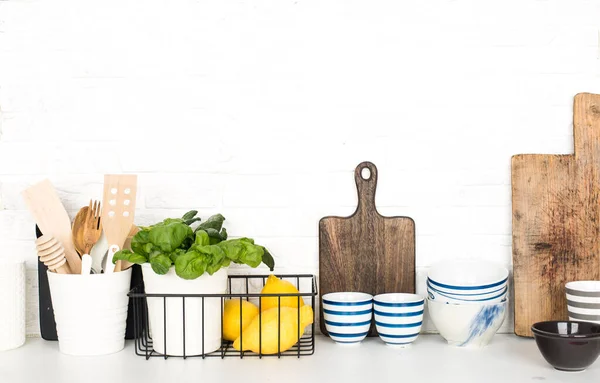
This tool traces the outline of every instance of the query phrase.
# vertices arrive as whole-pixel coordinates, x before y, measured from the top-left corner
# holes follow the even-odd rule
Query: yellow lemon
[[[267,280],[260,294],[298,294],[299,292],[297,288],[292,283],[278,278],[274,275],[270,275]],[[299,306],[301,307],[305,305],[303,298],[294,296],[288,296],[286,297],[265,297],[261,298],[261,310],[264,311],[278,306],[278,302],[279,298],[282,307],[292,307],[296,308]]]
[[[250,302],[245,300],[241,300],[241,306],[239,299],[225,300],[223,312],[223,335],[224,339],[233,341],[239,337],[242,332],[260,312],[257,306]]]
[[[278,351],[278,331],[280,331],[279,336],[279,351],[283,352],[291,348],[299,339],[298,334],[303,335],[305,327],[313,322],[313,311],[310,306],[306,305],[300,308],[300,330],[298,327],[298,309],[289,307],[281,307],[280,310],[281,325],[279,330],[278,316],[279,315],[277,307],[263,311],[259,316],[255,317],[242,334],[241,338],[236,339],[232,346],[239,351],[244,351],[249,350],[257,353],[262,352],[262,354],[276,354]],[[259,339],[259,331],[262,332]]]

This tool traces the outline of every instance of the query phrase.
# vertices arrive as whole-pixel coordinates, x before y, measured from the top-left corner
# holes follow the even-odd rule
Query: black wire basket
[[[314,354],[315,346],[315,302],[317,294],[316,277],[310,274],[275,275],[280,279],[291,282],[299,292],[286,294],[259,294],[266,282],[268,275],[229,275],[227,293],[223,294],[146,294],[143,285],[139,285],[131,290],[128,294],[133,305],[133,316],[135,339],[135,351],[137,356],[143,356],[147,359],[154,357],[161,357],[165,359],[172,357],[193,358],[224,357],[274,357],[291,356],[300,357]],[[242,300],[255,301],[260,313],[262,313],[263,298],[275,297],[277,301],[277,341],[277,352],[263,352],[262,314],[258,316],[258,334],[259,352],[234,350],[233,341],[228,341],[223,338],[224,325],[223,314],[224,303],[228,299],[235,299],[240,301],[240,324],[242,320]],[[220,300],[221,313],[221,345],[216,351],[205,352],[204,344],[205,340],[205,302],[209,300]],[[281,334],[282,330],[281,311],[281,298],[296,297],[298,306],[297,315],[296,335],[297,343],[287,350],[281,350]],[[183,353],[175,355],[169,354],[167,338],[169,335],[167,325],[167,309],[169,300],[177,300],[181,302],[182,334]],[[193,301],[201,301],[202,331],[202,352],[188,355],[186,351],[186,329],[198,323],[186,323],[186,303],[188,308]],[[164,352],[158,352],[154,349],[149,320],[148,303],[148,298],[157,298],[162,301],[164,319],[162,323]],[[300,299],[312,307],[312,323],[304,330],[300,324]],[[243,344],[243,331],[239,331],[241,344]]]

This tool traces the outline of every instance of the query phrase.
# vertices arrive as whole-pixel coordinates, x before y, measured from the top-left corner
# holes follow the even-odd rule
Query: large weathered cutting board
[[[575,95],[573,121],[575,150],[573,155],[516,155],[512,159],[513,258],[515,298],[515,334],[532,337],[530,326],[537,321],[568,319],[565,292],[565,283],[575,280],[600,279],[600,95],[584,94]]]
[[[376,166],[369,162],[363,162],[355,169],[355,179],[358,191],[358,208],[351,217],[326,217],[321,219],[319,225],[319,290],[321,295],[332,292],[348,291],[363,292],[375,295],[380,293],[397,292],[415,293],[415,225],[413,219],[406,217],[383,217],[377,211],[375,204],[375,195],[378,175]],[[365,180],[361,174],[366,167],[370,172],[370,176]],[[321,331],[326,334],[324,321],[320,320]],[[371,326],[370,336],[376,335],[374,326]]]

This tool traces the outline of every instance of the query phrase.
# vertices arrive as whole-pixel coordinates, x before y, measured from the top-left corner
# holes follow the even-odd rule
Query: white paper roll
[[[22,346],[25,341],[25,335],[26,321],[25,317],[26,303],[26,286],[25,263],[21,261],[17,261],[6,259],[0,259],[0,351],[10,350]]]

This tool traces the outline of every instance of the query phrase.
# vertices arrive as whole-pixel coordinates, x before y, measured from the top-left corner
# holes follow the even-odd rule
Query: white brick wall
[[[28,333],[38,334],[33,223],[18,194],[24,187],[49,175],[71,214],[92,197],[100,198],[104,172],[133,172],[141,174],[137,217],[142,224],[198,207],[204,215],[222,211],[233,235],[250,235],[273,249],[281,272],[318,272],[317,220],[327,214],[351,214],[356,201],[352,171],[361,160],[375,161],[381,174],[377,201],[383,214],[410,215],[417,223],[418,290],[422,292],[427,267],[437,260],[467,255],[511,264],[510,155],[521,152],[568,153],[572,150],[571,101],[576,92],[600,92],[600,0],[417,1],[299,0],[266,1],[0,0],[0,207],[0,256],[27,259],[29,272]],[[513,325],[509,319],[503,330],[510,331]]]

